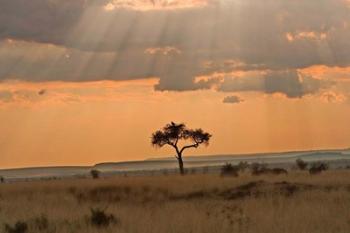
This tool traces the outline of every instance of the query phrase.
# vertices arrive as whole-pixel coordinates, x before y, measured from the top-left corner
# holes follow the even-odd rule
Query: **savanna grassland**
[[[72,179],[49,181],[37,181],[7,184],[0,184],[0,226],[1,232],[15,233],[22,226],[22,230],[29,233],[101,233],[105,232],[150,233],[188,233],[192,232],[211,233],[241,232],[264,233],[346,233],[350,232],[350,170],[333,170],[310,176],[308,172],[298,171],[291,172],[287,175],[270,175],[252,176],[248,174],[243,174],[238,177],[222,177],[212,174],[200,174],[181,176],[176,175],[144,177],[119,177],[99,179]]]

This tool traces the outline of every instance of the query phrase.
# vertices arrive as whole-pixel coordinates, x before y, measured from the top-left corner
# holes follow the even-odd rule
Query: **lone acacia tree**
[[[185,150],[191,148],[196,148],[200,145],[203,144],[207,146],[212,135],[206,132],[201,129],[188,129],[184,123],[177,124],[172,122],[166,125],[162,130],[155,131],[152,135],[152,145],[160,148],[164,146],[164,145],[168,145],[174,148],[176,152],[176,157],[178,161],[179,165],[180,174],[184,175],[184,168],[182,155]],[[186,143],[190,143],[183,146],[179,146],[179,143]]]

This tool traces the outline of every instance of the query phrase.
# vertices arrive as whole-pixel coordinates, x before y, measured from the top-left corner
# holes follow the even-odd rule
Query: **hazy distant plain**
[[[178,165],[176,159],[171,157],[165,157],[163,158],[157,158],[140,161],[110,162],[101,163],[91,166],[76,166],[54,167],[39,167],[27,168],[5,169],[0,170],[0,176],[5,177],[9,181],[28,179],[57,178],[72,177],[86,177],[92,169],[96,169],[102,172],[106,175],[129,174],[140,174],[167,170],[172,171],[176,171]],[[300,158],[308,162],[325,161],[333,168],[343,168],[350,165],[350,149],[342,149],[338,150],[328,150],[306,151],[291,152],[271,153],[223,155],[195,156],[190,156],[184,157],[186,168],[201,168],[205,167],[212,168],[220,166],[226,163],[236,164],[243,160],[251,164],[255,162],[268,164],[271,166],[277,166],[291,168],[294,164],[296,159]]]

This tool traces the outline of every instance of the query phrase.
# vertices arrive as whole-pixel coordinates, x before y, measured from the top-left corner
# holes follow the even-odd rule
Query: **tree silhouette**
[[[152,140],[151,142],[153,146],[161,148],[166,145],[168,145],[174,148],[176,152],[176,157],[178,161],[179,165],[180,174],[184,175],[184,168],[182,155],[185,150],[191,148],[196,148],[200,145],[203,144],[207,146],[212,135],[206,132],[201,129],[188,129],[184,123],[177,124],[173,122],[164,126],[162,130],[158,130],[152,134]],[[184,143],[185,141],[190,143],[180,147],[179,144],[180,142]]]

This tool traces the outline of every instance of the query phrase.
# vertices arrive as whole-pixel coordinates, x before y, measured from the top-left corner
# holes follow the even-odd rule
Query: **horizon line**
[[[29,169],[52,168],[92,168],[99,165],[108,164],[119,164],[128,163],[147,162],[151,162],[159,160],[168,160],[174,157],[167,155],[166,156],[157,158],[155,157],[151,157],[141,160],[133,160],[113,161],[109,161],[101,162],[90,165],[49,165],[45,166],[45,165],[34,166],[12,167],[3,167],[5,168],[0,167],[0,171],[10,170]],[[189,155],[184,157],[184,159],[189,158],[204,157],[227,156],[242,156],[265,155],[274,155],[278,154],[297,153],[310,152],[333,151],[343,151],[350,150],[350,147],[341,148],[329,148],[301,150],[289,150],[269,152],[252,152],[244,153],[222,154],[211,154],[193,155]]]

